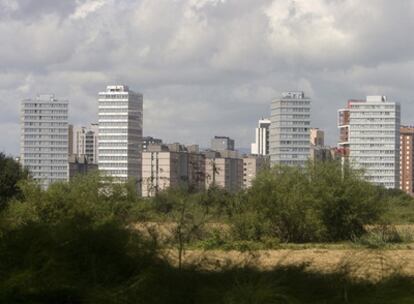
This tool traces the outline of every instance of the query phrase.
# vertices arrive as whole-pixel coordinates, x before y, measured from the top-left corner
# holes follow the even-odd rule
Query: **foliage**
[[[0,153],[0,210],[6,207],[7,203],[13,198],[17,197],[21,194],[20,190],[18,186],[19,182],[28,178],[28,172],[21,167],[20,164],[10,157],[6,157],[3,153]]]
[[[285,242],[302,242],[350,240],[364,233],[364,225],[375,223],[385,210],[381,197],[374,186],[363,180],[360,172],[347,168],[343,169],[339,162],[308,163],[305,168],[278,166],[261,173],[254,182],[252,187],[248,192],[244,200],[239,203],[239,210],[232,220],[235,235],[241,239],[259,240],[264,237],[277,238]]]
[[[142,200],[135,195],[133,183],[117,184],[96,174],[78,178],[68,183],[53,184],[46,192],[31,181],[21,182],[21,197],[0,213],[0,303],[222,303],[412,303],[414,286],[413,280],[397,277],[374,284],[352,280],[341,272],[331,274],[311,273],[300,267],[279,267],[270,271],[247,268],[221,269],[211,272],[183,267],[177,269],[160,259],[158,244],[134,231],[131,227],[139,219],[147,219],[154,214],[162,214],[161,218],[172,225],[172,244],[181,252],[192,242],[206,241],[205,247],[234,249],[239,251],[276,248],[280,241],[304,241],[321,238],[332,240],[343,236],[343,230],[333,225],[348,223],[358,232],[360,222],[373,222],[382,211],[382,207],[373,212],[366,209],[378,199],[393,197],[388,193],[378,195],[376,191],[367,187],[356,174],[353,182],[345,183],[324,170],[334,170],[328,167],[301,170],[281,167],[264,173],[259,177],[250,191],[233,195],[214,189],[206,193],[189,194],[177,189],[162,193],[154,199]],[[223,223],[207,233],[205,227],[218,219],[225,220],[233,228],[225,233]],[[393,229],[379,232],[390,241],[399,241]],[[323,194],[321,189],[333,192],[332,196]],[[342,202],[349,202],[349,209],[342,206]],[[237,237],[231,237],[232,231]],[[402,242],[404,237],[399,233]]]

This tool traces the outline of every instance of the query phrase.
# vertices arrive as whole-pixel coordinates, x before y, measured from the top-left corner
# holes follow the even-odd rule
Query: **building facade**
[[[206,157],[205,163],[206,177],[206,187],[207,189],[213,186],[219,187],[224,189],[230,192],[237,192],[241,190],[243,186],[243,160],[240,158],[234,158],[222,157],[219,152],[216,156],[212,157]]]
[[[68,181],[68,100],[57,100],[54,95],[39,95],[35,98],[21,101],[21,130],[20,153],[21,164],[28,169],[33,178],[38,181],[42,188],[47,188],[52,182]]]
[[[211,149],[215,151],[220,151],[229,150],[233,151],[235,148],[235,144],[234,140],[228,137],[224,136],[215,136],[211,141]]]
[[[304,166],[310,155],[310,141],[309,143],[311,116],[310,118],[311,102],[310,98],[305,97],[304,92],[287,92],[282,94],[282,98],[272,101],[271,108],[270,145],[270,159],[272,164],[280,164],[298,166]]]
[[[326,145],[324,143],[325,134],[323,130],[316,128],[311,128],[310,131],[310,141],[311,145],[318,146],[322,146]]]
[[[98,164],[98,136],[99,124],[92,124],[87,127],[81,126],[77,126],[69,125],[69,155],[76,155],[79,159],[86,157],[88,163],[94,164]]]
[[[142,142],[142,151],[146,151],[149,146],[150,145],[154,145],[152,144],[158,145],[162,144],[162,140],[160,139],[154,138],[150,136],[144,136]]]
[[[352,100],[348,100],[346,107],[338,110],[338,117],[337,122],[339,133],[339,138],[337,148],[337,154],[344,164],[348,159],[350,150],[349,146],[350,124],[350,104],[353,103],[365,102],[365,100],[354,99]]]
[[[254,180],[260,172],[261,171],[269,167],[269,160],[268,156],[258,155],[245,155],[243,158],[243,189],[247,189],[251,187]]]
[[[87,157],[85,156],[80,156],[73,154],[69,156],[69,164],[68,162],[69,170],[69,180],[73,179],[75,177],[80,174],[82,175],[85,174],[98,170],[98,165],[94,163],[89,162]]]
[[[364,170],[364,174],[367,180],[375,184],[383,186],[387,188],[400,188],[400,182],[400,106],[397,102],[389,102],[385,96],[368,96],[364,102],[358,101],[349,101],[349,160],[351,165]]]
[[[269,131],[271,122],[267,119],[262,119],[260,120],[259,121],[258,126],[255,130],[255,142],[251,144],[251,154],[256,155],[262,155],[264,156],[269,155],[269,144],[270,146],[269,137]]]
[[[414,158],[414,127],[408,126],[402,126],[400,129],[400,189],[408,194],[414,196],[414,168],[413,164]]]
[[[199,152],[195,146],[188,147],[178,144],[166,145],[158,144],[150,144],[146,151],[142,152],[142,177],[143,181],[142,188],[142,195],[145,197],[155,196],[160,191],[165,190],[171,187],[173,188],[182,187],[193,190],[199,191],[204,190],[205,186],[204,177],[205,179],[205,156]]]
[[[141,149],[142,151],[143,105],[143,98],[142,94],[134,92],[124,85],[112,85],[107,87],[105,92],[100,92],[98,97],[99,107],[98,113],[99,117],[99,133],[98,156],[98,162],[99,170],[104,174],[112,177],[121,182],[125,182],[130,179],[135,179],[139,188],[141,181],[142,159]]]

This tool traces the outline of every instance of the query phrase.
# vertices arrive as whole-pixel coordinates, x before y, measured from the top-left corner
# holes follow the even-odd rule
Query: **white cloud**
[[[106,2],[103,0],[89,0],[84,3],[82,3],[82,2],[78,0],[76,1],[78,5],[75,11],[69,18],[74,19],[82,19],[87,17],[88,15],[93,13],[103,6]]]
[[[207,146],[210,138],[217,134],[233,136],[239,146],[248,147],[253,138],[253,130],[259,117],[269,115],[270,100],[283,91],[301,89],[314,99],[313,125],[327,129],[328,142],[334,143],[336,135],[336,111],[348,99],[376,93],[387,94],[403,103],[403,120],[410,124],[414,113],[412,84],[414,80],[414,40],[410,30],[414,27],[414,3],[409,1],[365,0],[167,0],[83,0],[70,1],[40,0],[24,0],[14,1],[0,0],[0,33],[3,42],[0,48],[0,130],[13,125],[18,132],[19,100],[44,92],[54,92],[57,97],[69,99],[71,103],[71,122],[85,124],[96,119],[96,94],[109,83],[121,82],[144,94],[145,112],[145,134],[158,136],[170,141],[194,142]],[[0,132],[0,149],[18,154],[18,136]]]

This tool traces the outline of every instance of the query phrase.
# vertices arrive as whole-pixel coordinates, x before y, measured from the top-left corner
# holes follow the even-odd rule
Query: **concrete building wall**
[[[256,155],[268,155],[269,153],[269,149],[270,145],[269,138],[270,120],[266,119],[262,119],[260,120],[259,121],[258,126],[255,130],[255,142],[251,144],[251,154]]]
[[[271,105],[270,150],[271,164],[279,164],[299,166],[304,166],[310,155],[310,144],[309,140],[310,134],[310,118],[311,100],[305,96],[304,92],[288,92],[282,94],[282,98],[274,100]]]
[[[98,158],[99,170],[104,174],[113,177],[122,182],[132,179],[139,181],[141,180],[142,161],[141,157],[142,143],[143,113],[143,99],[142,95],[131,90],[127,86],[121,85],[107,86],[106,91],[99,93],[99,112],[99,137]]]
[[[83,156],[88,159],[88,163],[98,164],[98,128],[99,130],[98,124],[92,124],[88,127],[80,126],[74,126],[70,125],[69,146],[69,155],[75,155],[82,159]]]
[[[324,131],[317,128],[311,128],[310,131],[310,141],[311,145],[318,146],[322,146],[326,145],[324,143],[325,134]]]
[[[192,188],[201,191],[205,188],[204,182],[205,172],[205,158],[203,154],[184,151],[163,151],[153,146],[151,151],[146,151],[142,152],[142,195],[145,197],[155,196],[160,191],[170,188],[183,187]]]
[[[351,164],[364,170],[366,179],[375,184],[381,185],[387,188],[400,188],[400,160],[399,156],[400,142],[400,107],[399,103],[387,101],[386,96],[368,96],[365,102],[350,102],[349,147],[350,151],[349,158]]]
[[[405,192],[413,196],[414,196],[414,167],[413,163],[414,159],[414,127],[404,126],[400,128],[400,189]]]
[[[259,155],[249,155],[243,157],[243,188],[246,189],[251,187],[252,183],[257,176],[260,172],[262,170],[269,167],[269,161],[268,157]]]
[[[68,122],[68,100],[57,100],[53,95],[39,95],[35,98],[21,101],[21,115],[20,113],[21,127],[20,156],[22,165],[29,170],[34,179],[38,181],[43,188],[47,188],[52,182],[64,181],[68,181],[68,151],[69,147],[68,138],[69,133]]]
[[[234,140],[228,137],[224,136],[215,136],[211,141],[211,149],[215,151],[220,151],[229,150],[233,151],[235,147],[235,143]]]
[[[90,163],[86,157],[84,156],[78,156],[73,154],[69,156],[69,178],[70,180],[80,174],[87,174],[94,171],[98,170],[98,165],[93,163]]]
[[[205,162],[206,178],[206,189],[214,185],[225,189],[230,192],[236,192],[242,189],[243,185],[243,160],[240,158],[230,158],[219,157],[215,158],[206,158]]]

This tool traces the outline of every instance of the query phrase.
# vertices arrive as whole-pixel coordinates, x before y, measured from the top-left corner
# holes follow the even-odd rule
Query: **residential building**
[[[143,181],[142,194],[145,197],[155,196],[160,191],[165,190],[171,187],[184,187],[199,191],[204,190],[205,186],[204,177],[205,179],[205,156],[198,151],[198,147],[194,145],[188,147],[178,144],[165,145],[159,144],[150,144],[146,151],[142,152],[142,177]]]
[[[215,156],[210,158],[211,154],[206,158],[205,162],[206,178],[206,188],[213,186],[217,186],[222,188],[230,192],[236,192],[242,189],[243,185],[243,160],[240,158],[232,158],[222,157],[219,152],[214,152]]]
[[[154,138],[150,136],[144,136],[142,142],[142,151],[146,151],[149,145],[153,144],[160,145],[162,144],[162,140],[160,139]]]
[[[410,126],[402,126],[400,129],[400,189],[409,194],[414,196],[414,183],[413,185],[414,177],[414,168],[413,164],[414,158],[414,127]]]
[[[228,137],[222,136],[215,136],[211,141],[211,149],[215,151],[220,151],[229,150],[234,151],[235,147],[235,143],[234,140]]]
[[[335,151],[344,164],[347,160],[348,161],[350,149],[349,148],[349,134],[350,134],[349,130],[350,126],[350,103],[358,103],[365,102],[365,100],[356,99],[352,99],[347,101],[347,107],[338,110],[338,124],[339,134],[338,149]]]
[[[368,96],[364,102],[358,101],[351,101],[348,103],[349,107],[349,158],[351,165],[364,170],[364,174],[367,180],[375,184],[383,186],[387,188],[399,188],[400,184],[400,115],[400,105],[395,102],[387,101],[386,96]]]
[[[53,182],[68,181],[68,100],[57,100],[53,94],[46,94],[40,95],[33,99],[29,99],[21,101],[21,131],[20,152],[21,164],[28,169],[34,179],[38,181],[42,188],[46,188]]]
[[[75,155],[79,158],[86,157],[88,162],[89,163],[98,164],[98,134],[99,126],[96,122],[87,127],[83,126],[77,126],[69,125],[69,155]]]
[[[269,131],[270,125],[271,123],[269,119],[263,119],[263,118],[258,122],[258,126],[255,130],[255,142],[251,144],[251,154],[256,155],[269,155]]]
[[[243,158],[243,188],[246,189],[251,187],[254,180],[260,172],[261,171],[266,168],[269,167],[269,160],[268,156],[258,155],[245,155]]]
[[[272,101],[271,108],[270,145],[270,158],[272,164],[280,164],[298,166],[304,166],[310,155],[310,144],[309,140],[310,134],[310,126],[311,120],[310,116],[311,104],[311,99],[306,97],[304,92],[287,92],[282,94],[281,98]]]
[[[310,152],[310,158],[308,158],[312,161],[327,161],[335,159],[336,155],[336,147],[334,151],[331,147],[327,146],[321,146],[311,145]]]
[[[324,131],[317,128],[311,128],[310,131],[310,141],[311,145],[318,146],[324,146],[324,139],[325,135]]]
[[[334,159],[334,157],[332,154],[332,148],[328,146],[325,146],[325,144],[324,140],[325,134],[323,130],[316,128],[311,128],[310,131],[310,160],[313,161],[326,161]]]
[[[80,155],[73,154],[69,156],[69,178],[70,180],[80,174],[86,174],[90,172],[98,170],[98,165],[94,163],[88,161],[88,158],[84,155],[78,156]]]
[[[142,158],[141,152],[142,148],[143,108],[143,98],[142,94],[132,91],[126,85],[111,85],[106,87],[106,91],[100,92],[98,97],[99,105],[99,133],[98,160],[99,170],[104,174],[112,177],[121,182],[125,182],[130,179],[135,179],[139,188],[141,182]]]

